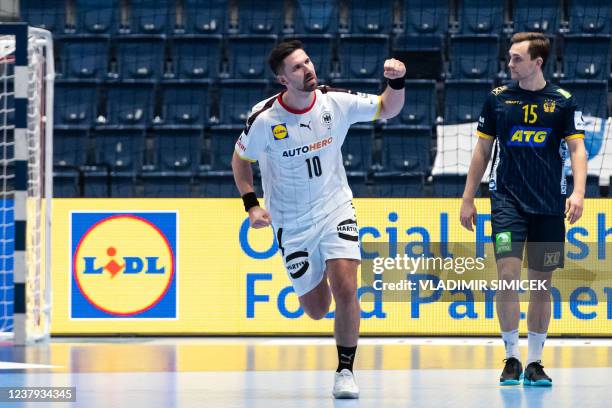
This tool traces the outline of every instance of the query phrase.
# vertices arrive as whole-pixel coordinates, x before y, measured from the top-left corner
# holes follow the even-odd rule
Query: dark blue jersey
[[[568,91],[548,82],[542,90],[532,91],[521,89],[516,81],[504,86],[495,88],[486,99],[478,124],[477,133],[479,137],[496,140],[489,186],[493,201],[502,199],[510,194],[525,212],[538,214],[563,215],[565,207],[566,181],[563,169],[568,152],[565,140],[584,137],[584,124],[581,112],[577,111],[574,99]]]

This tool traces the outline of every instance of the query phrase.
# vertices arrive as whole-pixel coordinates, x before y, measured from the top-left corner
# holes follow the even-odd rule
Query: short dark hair
[[[543,68],[545,64],[550,53],[550,42],[548,38],[542,33],[536,32],[520,32],[514,34],[511,39],[511,44],[513,44],[525,41],[529,41],[528,52],[532,60],[540,56],[543,60],[542,67]]]
[[[303,45],[301,41],[295,39],[283,41],[276,45],[271,51],[268,57],[268,62],[270,67],[274,73],[278,75],[279,72],[282,67],[283,61],[285,58],[296,50],[303,49]]]

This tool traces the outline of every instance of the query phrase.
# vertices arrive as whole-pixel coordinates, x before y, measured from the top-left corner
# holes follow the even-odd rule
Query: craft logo
[[[71,252],[72,266],[71,289],[71,318],[177,318],[177,261],[176,257],[177,221],[177,214],[172,212],[110,213],[72,212],[71,217]]]

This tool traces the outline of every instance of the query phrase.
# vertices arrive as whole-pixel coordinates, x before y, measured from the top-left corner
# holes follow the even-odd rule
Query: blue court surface
[[[0,345],[0,386],[76,386],[76,403],[4,403],[0,406],[129,407],[260,407],[264,408],[317,407],[610,407],[612,399],[612,340],[596,339],[548,340],[543,354],[543,364],[554,383],[553,387],[498,386],[504,355],[501,340],[494,338],[361,338],[355,370],[361,393],[360,400],[334,400],[331,396],[334,369],[337,363],[336,350],[332,338],[64,338],[52,340],[49,344],[26,348],[14,347],[6,343]],[[526,344],[521,343],[521,356],[526,357]]]

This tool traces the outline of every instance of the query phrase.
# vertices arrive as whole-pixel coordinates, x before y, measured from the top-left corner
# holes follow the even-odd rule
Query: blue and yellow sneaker
[[[505,366],[502,373],[500,377],[500,385],[506,386],[509,385],[519,385],[522,379],[523,375],[523,368],[521,362],[517,358],[511,357],[504,360]]]
[[[524,379],[523,384],[530,386],[552,386],[552,379],[544,372],[543,367],[540,361],[536,361],[531,363],[526,367],[524,375]]]

